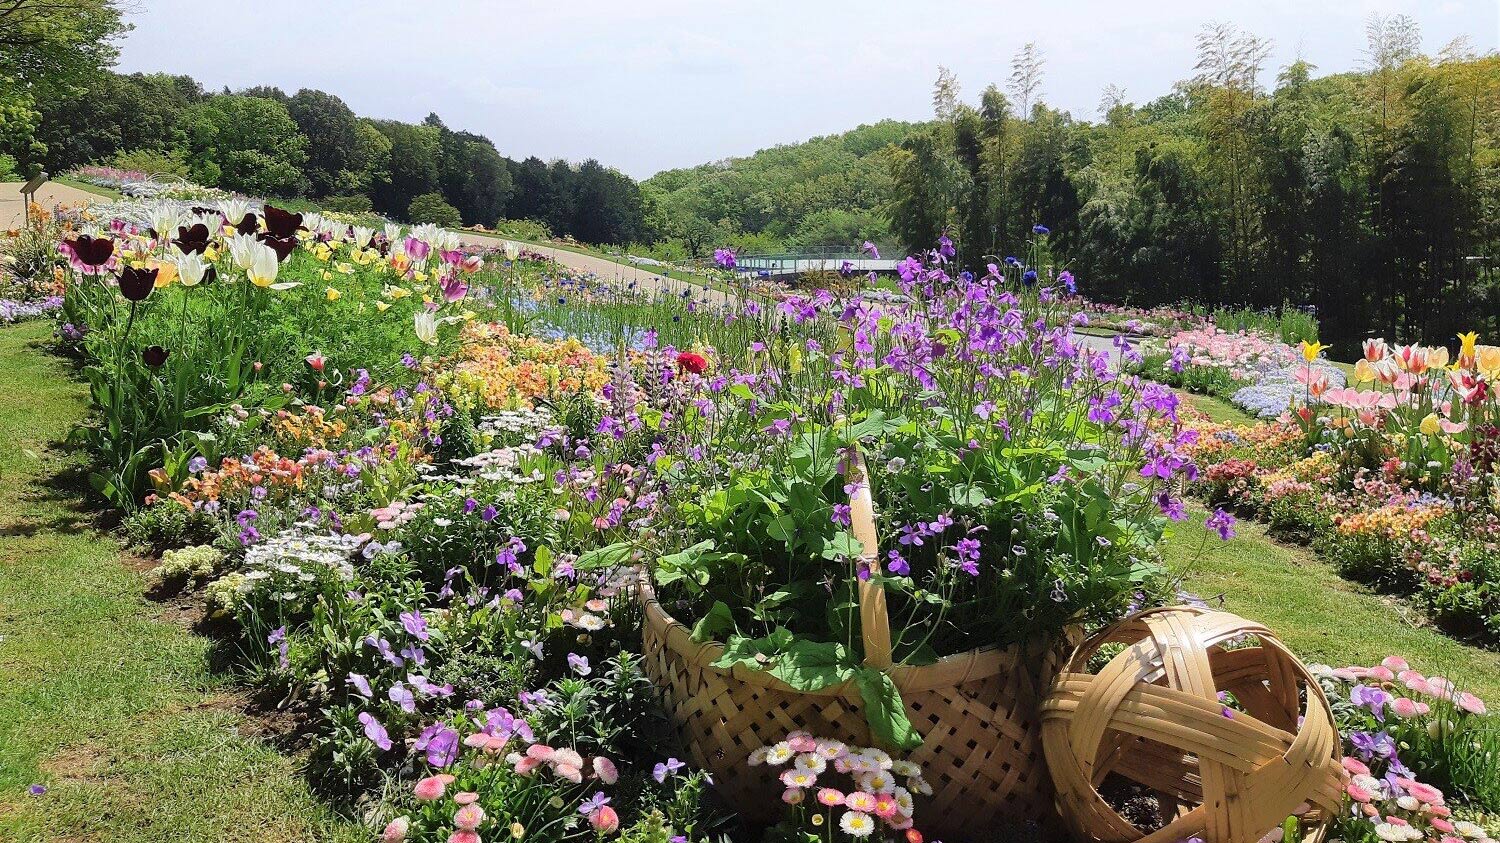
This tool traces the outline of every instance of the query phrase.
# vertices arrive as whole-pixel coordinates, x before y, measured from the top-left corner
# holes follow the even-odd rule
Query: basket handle
[[[881,571],[878,538],[868,470],[863,456],[855,443],[849,463],[851,479],[855,487],[849,499],[851,531],[862,547],[861,562],[868,567],[872,578],[859,580],[857,585],[861,622],[861,629],[866,665],[883,670],[892,667],[892,641],[884,586],[873,579]]]

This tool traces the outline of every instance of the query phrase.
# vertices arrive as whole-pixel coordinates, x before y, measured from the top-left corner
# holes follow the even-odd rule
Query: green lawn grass
[[[1213,421],[1224,424],[1243,425],[1255,424],[1259,420],[1228,401],[1216,397],[1179,390],[1179,394],[1187,405],[1204,413]]]
[[[66,176],[57,176],[49,179],[56,183],[115,200],[123,199],[123,194],[114,189],[96,185]]]
[[[23,843],[57,840],[107,840],[113,843],[158,843],[162,841],[338,841],[364,839],[356,824],[337,816],[311,793],[295,762],[255,737],[233,687],[209,669],[210,642],[165,619],[143,598],[144,578],[114,540],[94,528],[94,510],[83,502],[73,461],[54,446],[84,414],[87,394],[61,361],[36,347],[51,333],[50,323],[34,322],[0,330],[0,841]],[[31,784],[45,785],[45,795],[28,795]]]
[[[1421,615],[1392,598],[1373,593],[1338,576],[1331,566],[1308,551],[1271,540],[1262,525],[1242,521],[1236,528],[1238,536],[1226,543],[1202,526],[1206,513],[1195,507],[1190,518],[1176,525],[1166,544],[1166,558],[1171,571],[1184,577],[1183,588],[1206,599],[1224,595],[1224,608],[1266,625],[1306,662],[1369,666],[1392,654],[1403,656],[1424,673],[1445,675],[1492,703],[1500,700],[1500,654],[1466,645],[1421,624]]]

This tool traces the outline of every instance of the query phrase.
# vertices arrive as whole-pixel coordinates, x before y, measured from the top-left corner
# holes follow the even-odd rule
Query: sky
[[[289,92],[308,86],[336,94],[362,116],[417,121],[435,111],[449,127],[485,134],[510,158],[594,158],[637,178],[839,131],[886,118],[921,120],[931,117],[931,88],[940,64],[953,70],[969,103],[990,83],[1005,84],[1015,52],[1033,40],[1045,55],[1042,99],[1083,119],[1096,119],[1101,92],[1108,83],[1125,87],[1127,100],[1144,104],[1193,74],[1195,36],[1206,22],[1226,21],[1273,42],[1272,69],[1304,57],[1322,74],[1356,69],[1363,59],[1365,21],[1373,14],[1408,14],[1419,23],[1428,54],[1464,34],[1480,52],[1500,49],[1500,0],[1100,0],[893,2],[654,0],[555,0],[546,3],[481,0],[262,0],[246,4],[198,0],[137,0],[128,17],[135,28],[122,42],[119,70],[190,74],[211,90],[270,84]]]

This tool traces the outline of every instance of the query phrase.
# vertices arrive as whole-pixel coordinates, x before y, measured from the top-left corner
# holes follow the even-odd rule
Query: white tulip
[[[414,326],[416,334],[419,340],[428,345],[436,345],[438,341],[437,334],[438,321],[434,312],[422,307],[414,315]]]
[[[389,223],[384,225],[383,232],[386,240],[393,244],[397,242],[401,236],[401,226]]]
[[[158,239],[163,240],[169,239],[176,235],[178,227],[182,225],[185,216],[175,204],[169,203],[160,203],[150,211],[150,226],[157,234]]]
[[[175,262],[180,280],[184,287],[194,287],[201,283],[210,264],[204,260],[200,254],[192,253],[177,258]]]
[[[252,259],[252,264],[248,269],[249,280],[256,285],[263,287],[271,287],[275,281],[279,268],[279,262],[276,252],[266,244],[256,243],[253,248]]]
[[[373,228],[357,226],[352,229],[354,246],[358,249],[364,249],[368,246],[374,235]]]
[[[515,261],[518,257],[521,249],[517,243],[510,241],[505,241],[503,245],[503,252],[508,261]]]
[[[228,239],[228,246],[233,260],[236,266],[247,271],[252,268],[257,249],[264,246],[251,234],[236,234]]]
[[[218,209],[223,215],[230,226],[237,226],[250,211],[249,202],[243,199],[233,198],[219,202]],[[217,227],[210,225],[211,229]]]

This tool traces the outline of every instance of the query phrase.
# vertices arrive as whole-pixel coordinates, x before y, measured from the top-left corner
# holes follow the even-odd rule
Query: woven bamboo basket
[[[1212,843],[1255,843],[1291,815],[1298,815],[1310,841],[1322,841],[1328,821],[1342,806],[1344,781],[1339,740],[1329,703],[1306,667],[1266,628],[1230,613],[1185,606],[1146,610],[1122,621],[1086,641],[1060,671],[1043,710],[1044,746],[1062,814],[1076,838],[1103,843],[1172,843],[1193,837]],[[1162,827],[1148,834],[1129,822],[1102,798],[1098,789],[1113,775],[1156,793]],[[1090,659],[1107,643],[1125,647],[1095,674],[1089,670]],[[1217,695],[1230,693],[1242,708],[1231,711]],[[1243,646],[1253,636],[1259,646]]]
[[[918,800],[917,827],[950,841],[992,839],[1000,830],[1028,828],[1050,837],[1057,828],[1052,783],[1046,771],[1040,737],[1040,702],[1072,644],[1065,639],[1045,646],[976,649],[921,666],[892,665],[891,638],[884,589],[874,582],[861,582],[858,589],[865,664],[886,671],[900,691],[911,723],[925,737],[922,746],[904,756],[921,765],[935,794]],[[861,746],[874,746],[858,688],[851,682],[813,692],[798,692],[763,672],[736,667],[732,672],[711,666],[722,654],[723,644],[693,641],[689,628],[669,616],[644,577],[639,592],[645,608],[644,647],[646,672],[663,690],[667,711],[696,764],[712,773],[715,787],[743,818],[771,823],[781,814],[780,785],[767,768],[747,766],[749,753],[799,730]],[[878,573],[879,559],[873,507],[866,482],[850,498],[853,535],[863,544],[863,561]],[[854,470],[863,476],[863,462],[856,457]]]

